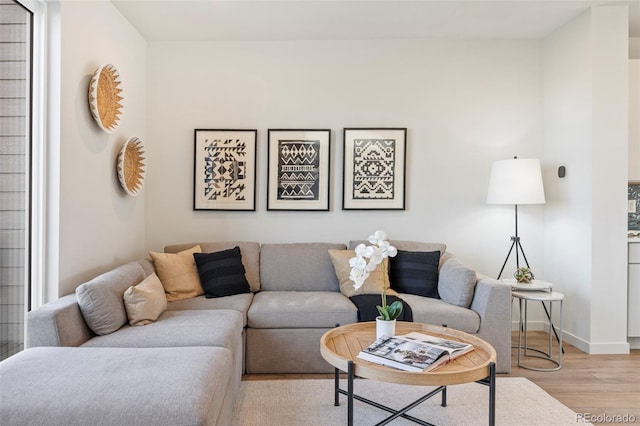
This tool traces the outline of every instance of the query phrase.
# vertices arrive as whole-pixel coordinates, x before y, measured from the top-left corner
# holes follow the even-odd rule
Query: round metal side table
[[[563,337],[562,319],[563,315],[563,305],[564,295],[558,292],[530,291],[512,291],[512,297],[518,298],[520,312],[519,313],[518,347],[517,358],[517,366],[524,368],[539,371],[554,371],[558,370],[562,367]],[[547,352],[539,349],[529,347],[527,341],[527,307],[528,301],[535,301],[543,304],[548,303],[549,307],[548,311],[549,315],[549,333],[548,348]],[[558,355],[556,359],[552,355],[552,332],[555,330],[552,318],[553,306],[554,302],[559,302],[560,306],[560,320],[558,334]],[[530,357],[535,357],[549,361],[555,365],[555,367],[547,368],[535,367],[523,364],[521,360],[521,351],[523,354],[523,358]],[[535,352],[530,354],[528,351]]]

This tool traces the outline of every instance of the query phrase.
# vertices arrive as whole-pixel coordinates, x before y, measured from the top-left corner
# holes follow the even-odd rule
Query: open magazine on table
[[[474,349],[471,344],[440,338],[416,332],[399,336],[385,336],[378,339],[358,354],[358,358],[375,363],[402,370],[416,372],[430,371]]]

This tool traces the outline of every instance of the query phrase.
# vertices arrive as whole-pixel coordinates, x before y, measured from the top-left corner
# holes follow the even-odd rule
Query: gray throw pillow
[[[465,265],[455,258],[451,257],[442,264],[439,273],[438,288],[438,292],[442,300],[450,304],[466,308],[470,306],[473,299],[474,292],[477,279],[476,272]]]
[[[128,288],[139,283],[145,278],[146,274],[140,263],[136,262],[131,262],[105,273],[76,288],[76,295],[81,312],[89,328],[97,335],[105,335],[116,331],[128,322],[123,296]]]

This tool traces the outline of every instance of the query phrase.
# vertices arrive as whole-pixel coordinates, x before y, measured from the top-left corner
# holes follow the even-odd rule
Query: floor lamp
[[[525,204],[544,204],[545,200],[540,163],[539,159],[519,159],[515,156],[514,159],[495,161],[492,166],[487,197],[487,204],[513,204],[515,208],[515,235],[511,237],[512,243],[497,279],[500,279],[511,253],[515,250],[517,268],[520,268],[519,254],[521,253],[527,267],[529,267],[518,233],[518,205]]]

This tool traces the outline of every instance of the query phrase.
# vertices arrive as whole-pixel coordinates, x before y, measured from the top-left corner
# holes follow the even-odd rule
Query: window
[[[31,193],[30,188],[32,136],[32,67],[33,13],[16,0],[0,0],[0,361],[21,350],[24,346],[24,323],[25,313],[29,306],[30,278],[30,241]]]

